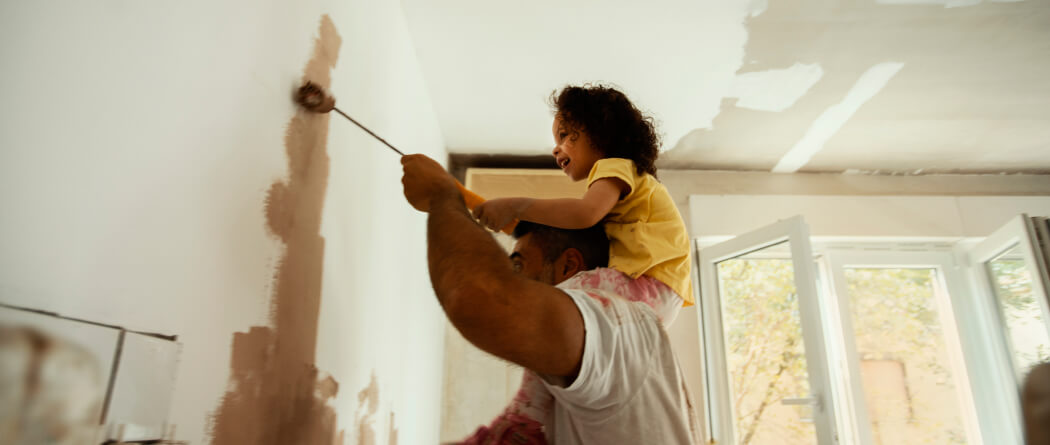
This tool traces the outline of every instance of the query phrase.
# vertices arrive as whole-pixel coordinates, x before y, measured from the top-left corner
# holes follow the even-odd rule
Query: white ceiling
[[[640,107],[658,118],[664,139],[661,167],[771,171],[988,172],[1050,172],[1050,0],[1031,0],[1009,3],[974,0],[756,0],[559,1],[503,2],[473,0],[401,0],[449,151],[455,153],[546,154],[552,145],[547,95],[564,84],[597,81],[618,84]]]

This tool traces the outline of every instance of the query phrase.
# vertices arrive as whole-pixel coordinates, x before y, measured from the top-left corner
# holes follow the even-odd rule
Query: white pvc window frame
[[[1018,247],[1032,280],[1032,289],[1038,298],[1048,335],[1050,335],[1050,304],[1048,304],[1046,265],[1036,242],[1036,232],[1031,220],[1026,214],[1021,214],[1011,220],[970,250],[969,258],[974,277],[984,298],[992,307],[986,312],[997,315],[988,323],[1002,334],[1006,330],[995,292],[994,284],[989,275],[988,263],[1014,247]],[[1007,355],[1005,362],[1011,367],[1011,374],[1015,376],[1017,366],[1014,362],[1012,346],[1005,335],[1000,335]],[[1016,385],[1019,389],[1022,382],[1015,378]]]
[[[833,295],[829,302],[837,312],[837,327],[841,330],[842,350],[836,352],[844,355],[846,375],[838,377],[844,380],[849,402],[843,409],[843,433],[851,436],[847,443],[874,445],[865,395],[859,370],[859,356],[857,352],[845,268],[915,268],[936,270],[934,294],[948,356],[957,386],[962,419],[969,445],[984,444],[974,393],[976,382],[971,377],[971,367],[981,359],[965,352],[964,343],[964,331],[959,327],[973,317],[972,299],[965,285],[966,281],[951,251],[920,251],[844,249],[831,248],[822,251],[829,275],[829,287]]]
[[[831,440],[819,436],[820,443],[871,444],[864,438],[860,425],[870,429],[866,413],[853,411],[866,409],[857,371],[850,372],[843,362],[858,368],[857,362],[843,358],[844,344],[856,345],[851,337],[843,340],[839,333],[849,332],[841,324],[853,320],[838,312],[849,307],[838,303],[836,287],[842,282],[841,267],[829,264],[837,256],[843,261],[852,261],[835,251],[854,249],[849,240],[844,248],[839,237],[824,237],[837,242],[830,245],[818,245],[821,261],[815,265],[812,245],[807,226],[800,215],[714,245],[708,245],[713,240],[726,237],[707,236],[694,239],[697,252],[694,258],[698,283],[697,313],[701,324],[701,367],[705,380],[706,428],[710,435],[710,443],[734,443],[734,430],[722,333],[720,299],[715,265],[720,262],[790,240],[801,304],[803,288],[818,284],[824,293],[819,308],[803,311],[803,333],[814,331],[805,326],[820,326],[823,331],[823,363],[810,364],[808,354],[812,348],[806,338],[807,364],[811,373],[819,368],[828,382],[820,396],[825,408],[838,405],[840,416],[827,428],[817,428],[818,434],[823,430],[831,431]],[[1043,297],[1039,300],[1050,332],[1050,281],[1046,263],[1050,256],[1050,245],[1039,246],[1037,231],[1042,230],[1043,238],[1050,238],[1050,228],[1036,227],[1033,219],[1022,213],[975,244],[971,243],[972,238],[945,240],[942,246],[892,248],[886,257],[909,252],[917,255],[896,263],[917,266],[921,263],[936,266],[950,297],[952,313],[955,317],[955,332],[962,351],[973,409],[962,413],[966,418],[976,411],[978,430],[976,435],[971,432],[972,422],[964,418],[970,439],[986,443],[1024,443],[1021,421],[1019,388],[1022,383],[1016,376],[1010,347],[986,263],[1018,245],[1033,278],[1033,290]],[[890,240],[886,246],[902,240],[859,233],[853,239],[865,249],[863,261],[850,262],[850,266],[879,263],[876,252],[888,248],[869,249],[871,239]],[[817,284],[813,269],[821,270],[821,281]],[[935,255],[921,262],[921,252]],[[798,250],[804,250],[805,261],[799,261]],[[810,278],[798,278],[799,271]],[[946,336],[953,331],[945,325]],[[815,394],[818,386],[810,383]]]
[[[974,327],[981,335],[968,348],[984,355],[985,359],[974,372],[981,373],[981,379],[986,383],[974,389],[980,406],[988,406],[981,414],[982,426],[987,437],[1011,438],[1011,443],[1023,443],[1022,420],[1019,389],[1024,382],[1017,377],[1016,364],[991,277],[986,264],[1014,247],[1018,247],[1032,278],[1033,291],[1038,297],[1044,318],[1050,333],[1050,308],[1048,304],[1046,264],[1037,244],[1035,227],[1028,215],[1022,214],[1013,218],[962,255],[966,260],[972,287],[976,294]]]
[[[809,229],[801,216],[795,216],[711,246],[699,248],[698,262],[701,290],[697,313],[703,328],[703,365],[706,372],[708,426],[712,443],[731,444],[736,443],[733,411],[725,352],[726,348],[722,328],[721,307],[716,264],[787,241],[790,245],[790,254],[793,265],[795,286],[798,296],[800,317],[811,394],[795,401],[799,403],[811,402],[818,445],[829,445],[838,443],[835,400],[831,395],[832,388],[827,366],[828,360],[817,287],[815,262],[810,243]]]

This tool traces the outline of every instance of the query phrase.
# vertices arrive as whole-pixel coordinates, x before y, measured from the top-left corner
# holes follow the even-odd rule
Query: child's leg
[[[543,445],[547,443],[543,430],[543,423],[548,417],[553,407],[553,397],[535,374],[529,370],[525,370],[519,391],[503,413],[486,426],[479,427],[474,434],[461,443],[465,445],[495,445],[500,444]]]
[[[560,285],[560,287],[569,288],[605,290],[631,301],[645,303],[651,307],[665,326],[670,326],[685,301],[668,286],[660,281],[647,276],[642,276],[635,279],[612,268],[598,268],[592,270],[579,273]]]
[[[520,414],[536,420],[543,421],[553,407],[553,397],[546,388],[539,377],[531,371],[526,369],[523,374],[521,386],[518,392],[505,412]]]
[[[673,290],[663,282],[647,276],[643,276],[634,280],[632,284],[635,288],[644,289],[649,293],[658,296],[653,300],[661,302],[661,304],[655,305],[650,305],[656,311],[658,316],[663,323],[665,327],[669,326],[673,323],[685,301]]]

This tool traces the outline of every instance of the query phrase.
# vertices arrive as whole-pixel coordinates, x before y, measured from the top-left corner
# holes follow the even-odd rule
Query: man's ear
[[[583,260],[582,254],[578,249],[572,248],[568,248],[560,255],[559,260],[556,264],[556,268],[555,272],[559,275],[557,278],[559,282],[572,276],[579,272],[586,270],[586,266]]]

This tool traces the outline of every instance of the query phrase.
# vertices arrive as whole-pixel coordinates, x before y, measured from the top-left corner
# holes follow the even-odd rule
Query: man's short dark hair
[[[609,259],[609,241],[602,223],[585,229],[562,229],[527,221],[520,221],[515,227],[512,235],[516,240],[530,233],[541,248],[544,262],[553,263],[567,248],[574,248],[581,252],[587,270],[599,267],[607,267]]]

